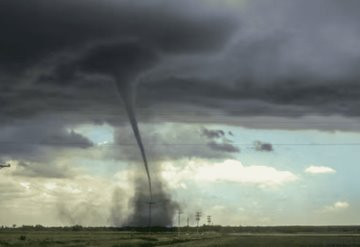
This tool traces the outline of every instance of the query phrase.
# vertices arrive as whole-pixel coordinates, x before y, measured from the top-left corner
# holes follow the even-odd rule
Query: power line
[[[253,120],[245,119],[243,118],[274,118],[285,117],[290,120],[281,121],[267,120],[267,122],[274,123],[304,123],[337,124],[360,124],[358,123],[345,123],[342,121],[336,121],[332,122],[321,120],[323,121],[307,119],[309,121],[304,121],[303,117],[310,117],[308,116],[294,116],[287,114],[265,115],[238,115],[222,113],[209,113],[197,112],[181,111],[161,112],[157,111],[151,112],[142,112],[136,111],[137,116],[141,117],[143,115],[151,117],[163,116],[186,117],[206,117],[210,118],[215,117],[228,117],[233,119],[235,117],[244,122],[254,122],[255,119]],[[80,115],[91,116],[104,116],[111,116],[117,118],[127,118],[124,111],[118,112],[104,112],[104,110],[100,110],[98,111],[88,111],[90,112],[83,111],[79,112],[75,111],[65,111],[60,113],[54,114],[48,114],[46,118],[65,119],[75,117]],[[184,116],[180,116],[178,115],[184,112]],[[264,122],[260,120],[255,122],[264,123]],[[358,121],[360,116],[354,119]],[[318,116],[326,118],[326,116],[322,116]],[[302,120],[300,121],[294,119],[296,119]]]
[[[187,116],[216,117],[216,116],[225,117],[232,117],[247,118],[251,117],[255,118],[264,117],[270,117],[275,118],[280,117],[284,117],[292,119],[308,117],[308,118],[315,117],[328,117],[321,115],[316,116],[312,115],[307,115],[291,114],[291,112],[286,113],[282,113],[278,112],[273,115],[259,115],[264,113],[260,112],[252,115],[247,113],[231,111],[231,106],[221,110],[226,112],[211,112],[211,110],[204,110],[192,111],[188,109],[182,110],[177,110],[165,111],[160,109],[145,107],[136,107],[136,113],[139,117],[140,115],[161,116],[178,116],[179,114],[183,114]],[[94,115],[107,116],[126,117],[125,111],[120,108],[116,108],[112,111],[106,112],[106,107],[102,108],[89,110],[79,109],[77,110],[73,108],[60,108],[52,107],[52,110],[59,111],[58,113],[54,114],[48,114],[47,116],[55,117],[61,115],[69,114],[71,117],[71,114],[78,115]],[[358,119],[360,116],[357,116]],[[238,107],[235,108],[238,109]]]
[[[8,141],[0,141],[0,145],[10,145],[41,146],[52,145],[56,146],[69,145],[85,146],[88,143],[78,142],[43,142],[39,143],[33,142]],[[271,143],[271,145],[276,146],[360,146],[360,143]],[[144,143],[144,145],[148,146],[207,146],[209,143]],[[105,146],[137,146],[137,143],[107,143],[98,145],[93,144],[98,147]],[[236,146],[254,146],[254,143],[227,143]]]

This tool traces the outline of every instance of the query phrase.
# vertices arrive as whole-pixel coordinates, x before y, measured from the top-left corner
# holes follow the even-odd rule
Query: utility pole
[[[196,211],[195,218],[197,222],[197,233],[199,233],[199,222],[201,218],[202,213],[199,211],[197,213]]]
[[[149,232],[151,232],[152,216],[152,205],[156,204],[154,203],[156,202],[150,201],[148,203],[147,201],[148,207],[148,224]]]
[[[189,228],[189,215],[187,218],[187,228]]]
[[[180,209],[178,212],[178,236],[180,236],[180,229],[181,219],[181,215],[182,213]]]
[[[207,216],[207,222],[210,227],[212,221],[211,219],[211,216]]]

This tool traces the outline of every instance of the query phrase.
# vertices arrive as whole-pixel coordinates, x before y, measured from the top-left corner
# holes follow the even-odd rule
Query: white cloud
[[[327,206],[325,206],[323,211],[326,212],[334,212],[341,211],[345,210],[350,207],[350,204],[348,202],[344,201],[339,201],[335,202],[333,205]]]
[[[218,181],[233,182],[253,184],[266,187],[276,186],[295,181],[299,177],[288,171],[281,171],[269,166],[262,166],[258,165],[244,166],[240,161],[228,159],[223,162],[214,163],[204,160],[195,159],[190,161],[183,167],[176,166],[170,162],[163,163],[163,170],[162,175],[174,187],[178,187],[187,180],[194,180],[200,182],[214,182]]]
[[[345,209],[349,207],[350,206],[348,202],[340,201],[339,201],[334,204],[334,208],[339,209]]]
[[[332,168],[323,166],[311,166],[305,169],[306,174],[307,173],[314,174],[331,174],[336,172],[337,171]]]

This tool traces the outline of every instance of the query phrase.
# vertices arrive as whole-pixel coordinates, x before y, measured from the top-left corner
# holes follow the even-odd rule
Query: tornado
[[[121,96],[123,100],[124,106],[130,122],[132,129],[134,135],[141,154],[144,165],[145,170],[146,172],[148,183],[150,201],[152,201],[152,185],[150,173],[146,154],[139,129],[134,108],[134,100],[135,94],[133,89],[133,85],[128,84],[124,86],[123,84],[119,83],[117,83],[117,87]]]
[[[141,137],[135,112],[135,103],[136,84],[140,75],[142,75],[158,63],[159,57],[156,51],[140,42],[139,40],[131,38],[126,38],[126,39],[113,42],[106,42],[92,45],[87,48],[83,56],[76,63],[74,67],[80,69],[80,71],[104,76],[112,79],[122,100],[125,109],[143,161],[146,173],[148,183],[150,202],[153,198],[152,184],[149,167],[145,150]]]

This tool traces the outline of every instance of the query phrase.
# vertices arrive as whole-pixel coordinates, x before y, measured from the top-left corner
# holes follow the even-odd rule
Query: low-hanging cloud
[[[240,153],[240,149],[235,145],[231,143],[233,142],[226,136],[232,137],[233,135],[230,131],[228,132],[225,131],[220,129],[211,129],[203,128],[202,131],[201,135],[205,137],[210,140],[207,144],[207,146],[211,149],[215,151],[229,153]]]
[[[273,150],[273,145],[270,143],[263,142],[259,141],[255,141],[254,144],[255,147],[254,147],[256,151],[263,152],[272,152]]]
[[[230,143],[219,143],[212,141],[208,143],[207,146],[216,151],[218,151],[230,153],[239,153],[240,151],[240,149],[236,146]]]
[[[42,118],[35,118],[31,121],[17,122],[11,125],[0,129],[0,144],[2,148],[0,150],[0,158],[5,159],[24,160],[37,161],[41,163],[45,163],[57,156],[56,153],[60,155],[62,151],[71,150],[85,150],[94,147],[94,144],[86,137],[66,127],[66,122],[62,118],[60,121],[53,119],[54,120],[49,120]]]
[[[225,132],[222,130],[218,130],[220,129],[214,130],[205,128],[202,130],[202,134],[208,138],[211,139],[221,138],[225,136]]]

